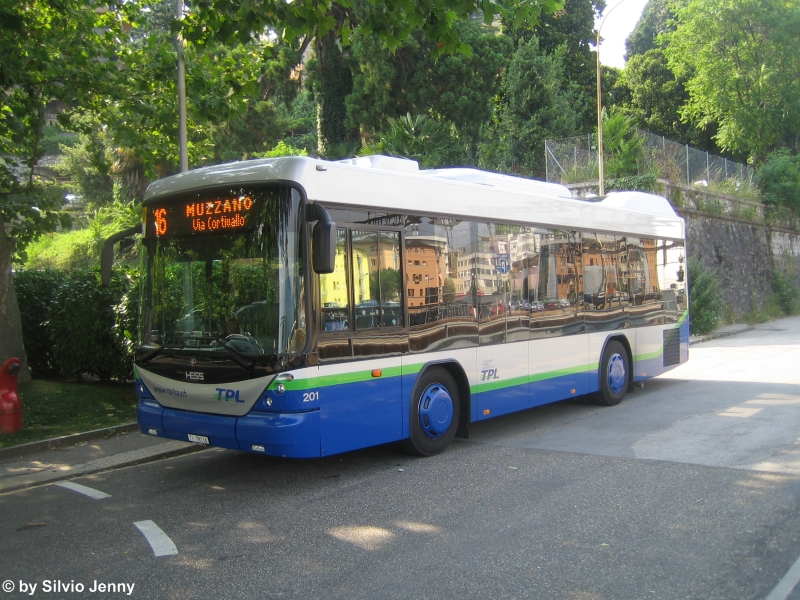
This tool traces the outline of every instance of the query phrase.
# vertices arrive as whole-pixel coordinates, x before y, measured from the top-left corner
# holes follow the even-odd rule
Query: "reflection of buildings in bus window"
[[[407,300],[409,307],[440,303],[441,301],[446,270],[445,262],[442,256],[442,251],[446,246],[446,240],[442,240],[432,236],[415,236],[406,238],[407,270],[406,274]]]
[[[323,307],[345,307],[348,303],[348,297],[345,254],[343,247],[337,247],[336,252],[334,272],[320,276],[320,293],[321,303]]]

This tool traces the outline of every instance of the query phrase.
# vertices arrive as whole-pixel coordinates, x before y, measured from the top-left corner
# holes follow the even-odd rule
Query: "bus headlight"
[[[277,393],[281,394],[285,393],[286,389],[284,384],[283,383],[279,383],[276,387],[276,389]]]

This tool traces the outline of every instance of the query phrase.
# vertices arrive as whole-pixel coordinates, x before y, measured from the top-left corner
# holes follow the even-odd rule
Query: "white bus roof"
[[[289,157],[244,161],[200,168],[153,182],[147,189],[145,201],[167,195],[216,186],[276,182],[291,182],[301,185],[310,201],[427,215],[449,215],[465,218],[526,224],[533,223],[556,228],[626,233],[649,237],[682,239],[685,233],[684,222],[664,197],[641,192],[613,192],[597,203],[573,198],[565,186],[467,168],[420,170],[416,161],[383,156],[367,156],[335,162],[306,157]]]

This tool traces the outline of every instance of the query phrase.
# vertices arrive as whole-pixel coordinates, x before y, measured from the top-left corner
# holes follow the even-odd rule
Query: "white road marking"
[[[177,548],[168,535],[151,520],[146,520],[133,523],[138,528],[148,541],[156,557],[161,556],[178,554]]]
[[[766,600],[786,600],[800,581],[800,558],[799,557],[783,578],[765,599]]]
[[[110,494],[105,493],[87,486],[67,481],[54,484],[56,485],[77,492],[97,500],[110,497]]]

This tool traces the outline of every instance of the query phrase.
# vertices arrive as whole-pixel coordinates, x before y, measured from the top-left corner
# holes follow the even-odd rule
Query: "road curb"
[[[742,328],[731,331],[724,331],[712,332],[709,334],[702,336],[691,336],[689,343],[691,345],[716,339],[734,336],[746,332],[751,331],[755,328],[751,326],[743,326]],[[695,337],[695,339],[691,339],[691,337]]]
[[[100,438],[110,437],[109,432],[112,436],[116,433],[125,433],[139,430],[138,423],[135,422],[111,427],[93,430],[86,432],[42,440],[0,449],[0,460],[12,457],[20,457],[40,451],[54,449],[63,446]]]
[[[9,478],[5,481],[0,480],[0,494],[41,486],[81,476],[132,466],[183,455],[207,449],[207,446],[175,441],[170,441],[163,444],[115,455],[100,458],[81,464],[68,467],[62,471],[46,471]]]

